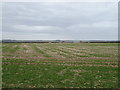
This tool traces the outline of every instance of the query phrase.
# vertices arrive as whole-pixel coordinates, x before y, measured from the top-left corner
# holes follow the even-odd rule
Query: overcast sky
[[[9,3],[4,1],[3,6],[3,17],[2,15],[3,23],[2,35],[3,39],[20,39],[24,40],[28,39],[37,40],[84,40],[117,40],[118,38],[118,10],[117,3],[109,2],[25,2],[19,2],[14,3],[14,2]]]

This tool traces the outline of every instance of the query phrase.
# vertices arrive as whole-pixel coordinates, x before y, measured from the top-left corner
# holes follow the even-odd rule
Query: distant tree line
[[[0,42],[5,43],[119,43],[120,41],[118,40],[4,40],[0,41]]]

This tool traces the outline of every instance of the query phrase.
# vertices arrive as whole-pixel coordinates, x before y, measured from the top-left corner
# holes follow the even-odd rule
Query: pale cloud
[[[2,3],[0,3],[0,40],[2,40]]]
[[[70,39],[79,40],[84,39],[84,40],[88,39],[93,40],[93,39],[116,40],[118,37],[118,25],[117,20],[118,22],[117,14],[118,16],[118,10],[117,3],[103,2],[91,2],[81,2],[77,3],[73,2],[60,2],[62,3],[54,2],[48,2],[44,3],[40,2],[42,3],[3,3],[3,38],[20,39],[38,39],[36,40],[43,39]]]
[[[15,25],[17,26],[13,26],[13,28],[21,30],[27,30],[29,32],[30,31],[34,31],[32,30],[36,31],[40,31],[53,30],[58,30],[59,28],[60,27],[50,26],[33,26],[21,25]]]
[[[82,28],[100,28],[98,29],[102,28],[106,28],[104,29],[109,28],[109,29],[112,28],[117,28],[118,27],[118,23],[116,22],[95,22],[97,23],[84,24],[73,25],[67,28],[70,28],[68,29],[75,28],[79,28],[77,29]]]
[[[28,32],[26,33],[33,32],[46,32],[44,33],[49,32],[53,32],[51,33],[56,32],[56,34],[61,32],[62,31],[66,31],[67,29],[70,33],[70,29],[71,30],[79,29],[79,33],[81,30],[80,31],[81,27],[83,30],[85,28],[89,30],[90,27],[91,28],[95,28],[96,30],[99,29],[103,28],[109,30],[112,28],[115,29],[118,27],[118,23],[116,22],[95,22],[97,23],[87,24],[82,24],[72,25],[67,27],[63,27],[51,26],[34,26],[22,25],[18,25],[12,26],[12,28],[18,30],[22,32]],[[91,29],[90,30],[93,31]]]
[[[2,2],[118,2],[120,0],[2,0]]]

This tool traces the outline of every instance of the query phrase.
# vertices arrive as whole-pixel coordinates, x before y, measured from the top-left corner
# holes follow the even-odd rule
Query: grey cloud
[[[30,37],[31,35],[35,36],[34,39],[60,39],[117,39],[117,12],[117,4],[115,3],[105,3],[107,2],[101,3],[94,3],[96,2],[91,3],[87,2],[88,3],[81,3],[83,2],[77,3],[51,3],[44,3],[40,2],[42,3],[4,3],[3,6],[3,34],[4,38],[8,38],[17,39],[16,37],[18,37],[22,39],[33,39]]]

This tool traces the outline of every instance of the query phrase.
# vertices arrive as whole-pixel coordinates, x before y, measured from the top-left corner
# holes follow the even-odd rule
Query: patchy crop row
[[[2,45],[2,49],[3,53],[2,55],[3,73],[3,88],[117,88],[118,86],[118,44],[116,43],[5,43]]]

